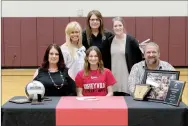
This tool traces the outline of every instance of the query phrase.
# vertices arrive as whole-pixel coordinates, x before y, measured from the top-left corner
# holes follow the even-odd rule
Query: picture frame
[[[144,74],[143,83],[144,84],[149,85],[151,86],[151,90],[148,95],[147,98],[149,100],[164,101],[164,100],[166,97],[168,90],[170,82],[170,80],[179,80],[180,71],[175,71],[159,70],[152,70],[146,69]]]
[[[166,97],[163,103],[165,104],[169,104],[175,106],[179,106],[182,96],[186,81],[174,80],[170,80],[170,83]]]
[[[140,84],[135,86],[135,90],[133,94],[133,99],[136,100],[145,100],[145,98],[150,90],[151,90],[151,86],[149,85]]]

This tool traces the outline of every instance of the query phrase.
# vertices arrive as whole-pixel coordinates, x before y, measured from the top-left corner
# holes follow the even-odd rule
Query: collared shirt
[[[128,80],[128,87],[130,94],[133,94],[135,87],[136,84],[142,84],[143,76],[144,78],[145,69],[147,69],[147,67],[145,61],[146,60],[142,61],[138,63],[134,64],[131,70]],[[167,62],[163,61],[161,61],[160,59],[159,64],[156,68],[155,70],[164,70],[175,71],[175,69],[172,65]]]
[[[83,34],[82,43],[84,47],[85,45],[86,51],[89,47],[93,46],[97,46],[100,50],[102,55],[102,58],[104,65],[105,68],[111,69],[111,62],[110,47],[110,43],[109,38],[113,37],[114,36],[111,32],[104,30],[104,35],[99,34],[96,36],[93,35],[93,34],[89,37],[91,38],[87,38],[86,30],[84,30],[82,36]]]
[[[91,40],[90,41],[91,45],[96,46],[101,50],[102,50],[102,36],[103,35],[99,34],[96,36],[92,34],[91,36]]]

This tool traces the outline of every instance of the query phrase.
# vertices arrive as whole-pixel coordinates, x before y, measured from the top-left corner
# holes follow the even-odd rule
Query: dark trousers
[[[131,95],[123,92],[113,92],[113,95],[116,96],[129,96]]]

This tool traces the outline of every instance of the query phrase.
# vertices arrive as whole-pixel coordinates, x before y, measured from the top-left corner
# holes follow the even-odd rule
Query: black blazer
[[[127,64],[129,74],[131,70],[131,69],[134,64],[139,62],[142,61],[142,53],[140,49],[139,48],[139,44],[137,40],[133,37],[131,35],[127,35],[125,49],[125,56]],[[108,61],[109,65],[111,66],[111,44],[114,37],[115,36],[113,36],[109,38],[109,50],[110,52],[109,57],[107,63]],[[110,69],[112,68],[110,67]]]
[[[101,36],[102,43],[100,47],[97,48],[99,48],[101,52],[104,65],[105,68],[111,69],[111,60],[110,47],[109,45],[110,41],[109,41],[112,36],[115,36],[110,32],[105,30],[104,32],[104,36]],[[95,44],[93,40],[92,39],[91,37],[90,40],[90,45],[88,43],[86,35],[86,31],[84,30],[82,34],[82,43],[84,47],[85,45],[86,50],[91,46],[94,46]]]

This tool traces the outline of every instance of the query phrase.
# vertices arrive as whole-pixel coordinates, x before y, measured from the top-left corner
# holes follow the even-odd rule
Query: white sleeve
[[[71,69],[70,67],[68,74],[69,72],[69,77],[70,75],[72,79],[75,80],[75,78],[78,72],[83,69],[84,65],[84,59],[86,54],[85,53],[85,48],[83,45],[82,47],[78,49],[76,53],[77,53],[77,57],[74,61],[71,67]]]
[[[85,58],[86,53],[85,55],[86,48],[83,46],[77,50],[78,59],[79,58]]]
[[[73,62],[73,60],[69,52],[67,51],[69,50],[67,50],[62,47],[61,48],[61,49],[64,59],[65,64],[67,68],[70,68]]]

